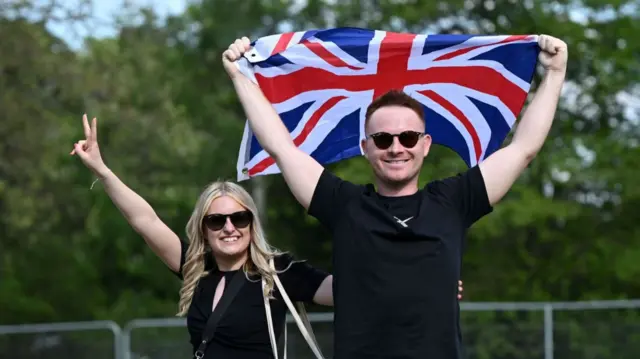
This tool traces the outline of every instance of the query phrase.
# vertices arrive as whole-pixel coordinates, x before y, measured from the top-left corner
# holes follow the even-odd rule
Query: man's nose
[[[401,145],[398,137],[394,137],[392,144],[389,148],[388,151],[395,154],[400,153],[403,151],[404,151],[404,147]]]

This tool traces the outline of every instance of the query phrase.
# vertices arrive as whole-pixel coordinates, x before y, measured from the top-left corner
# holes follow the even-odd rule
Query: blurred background
[[[418,33],[519,34],[547,33],[565,40],[569,47],[568,78],[553,129],[543,150],[502,203],[470,230],[463,266],[462,332],[470,359],[640,358],[640,299],[640,247],[638,163],[640,152],[640,1],[606,0],[444,0],[209,0],[195,1],[1,0],[0,5],[0,347],[0,358],[45,358],[148,359],[189,358],[191,351],[183,318],[176,318],[179,282],[128,225],[100,187],[78,158],[69,155],[74,142],[82,138],[81,114],[99,118],[99,140],[104,161],[123,181],[149,201],[165,222],[181,236],[200,190],[211,180],[235,178],[235,166],[245,120],[220,60],[222,51],[238,36],[256,37],[293,30],[345,26]],[[296,203],[279,174],[241,182],[258,200],[272,244],[331,271],[331,242],[327,232]],[[435,148],[428,157],[421,177],[422,183],[464,170],[464,162],[447,148]],[[331,311],[311,306],[315,330],[326,357],[332,357]],[[362,158],[357,158],[330,167],[344,178],[361,184],[373,178]],[[290,358],[313,358],[294,323],[288,328]]]

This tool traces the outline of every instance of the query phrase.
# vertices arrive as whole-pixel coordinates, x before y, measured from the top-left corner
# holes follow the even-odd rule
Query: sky
[[[93,7],[91,12],[96,20],[89,24],[90,28],[77,26],[71,27],[67,22],[51,23],[49,27],[52,32],[67,42],[74,49],[81,49],[83,37],[90,34],[95,37],[101,37],[112,36],[116,34],[115,28],[111,22],[112,16],[122,10],[125,1],[135,7],[151,6],[161,18],[170,15],[182,13],[186,8],[190,0],[91,0]],[[640,99],[627,93],[622,93],[618,101],[625,105],[627,117],[635,121],[639,121],[640,105]],[[574,8],[569,13],[570,19],[575,22],[584,23],[587,19],[588,14],[584,9]],[[84,0],[59,0],[58,3],[69,9],[77,9]],[[611,11],[604,10],[595,16],[603,20],[616,15]],[[637,4],[633,4],[622,10],[626,13],[638,13]],[[47,4],[51,0],[35,0],[37,4]],[[297,0],[302,4],[306,0]]]
[[[96,37],[110,36],[115,35],[114,27],[109,25],[110,20],[115,13],[122,9],[125,2],[131,4],[135,7],[150,6],[154,9],[159,16],[163,17],[167,15],[178,14],[184,11],[190,0],[88,0],[93,4],[93,8],[91,12],[97,21],[91,25],[91,29],[89,30],[78,28],[71,29],[68,24],[62,23],[54,23],[50,25],[50,30],[61,38],[68,42],[70,46],[76,49],[81,47],[83,35],[90,33]],[[588,12],[579,7],[575,7],[569,10],[569,16],[572,21],[583,23],[586,21]],[[58,0],[58,3],[66,8],[78,8],[79,4],[87,0]],[[596,16],[602,19],[613,17],[615,13],[610,9],[599,12]],[[636,4],[629,4],[621,10],[626,13],[633,13],[638,11]],[[38,4],[47,4],[52,0],[34,0]],[[305,0],[296,0],[301,5],[307,2]],[[551,4],[550,8],[555,8]],[[486,1],[492,3],[491,0]]]
[[[71,27],[68,23],[57,23],[53,22],[49,26],[50,31],[64,40],[74,49],[79,49],[82,45],[82,38],[89,34],[95,37],[103,37],[112,36],[116,34],[114,26],[111,25],[113,15],[122,10],[125,1],[135,7],[152,6],[153,8],[160,17],[182,13],[187,6],[189,0],[91,0],[93,8],[91,11],[95,21],[90,24],[90,28],[86,28],[78,26]],[[83,0],[59,0],[58,3],[64,7],[70,9],[78,8]],[[36,3],[47,4],[51,0],[36,0]]]

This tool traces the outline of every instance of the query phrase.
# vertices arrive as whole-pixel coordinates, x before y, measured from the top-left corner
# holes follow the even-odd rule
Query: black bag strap
[[[216,329],[221,318],[230,304],[245,282],[245,276],[243,271],[239,269],[233,276],[228,286],[224,291],[222,297],[214,310],[211,314],[207,322],[205,330],[200,344],[194,355],[195,359],[200,359],[204,357],[205,350],[211,339],[213,339]]]

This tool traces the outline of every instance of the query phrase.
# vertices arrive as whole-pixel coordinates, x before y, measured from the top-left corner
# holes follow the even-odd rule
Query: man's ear
[[[423,157],[425,157],[428,155],[432,142],[432,138],[429,134],[425,134],[424,139],[424,150]]]

